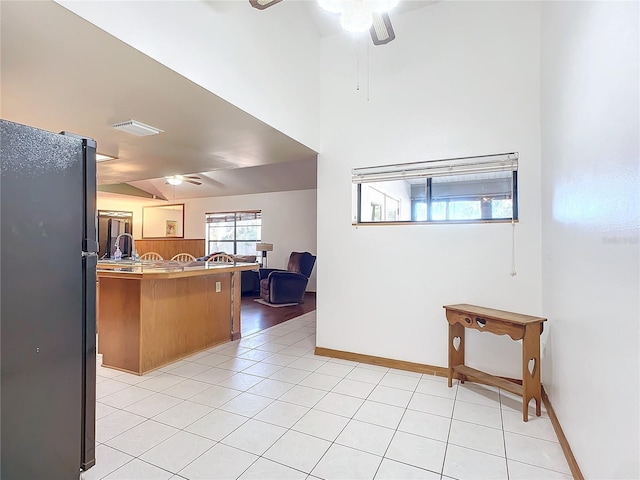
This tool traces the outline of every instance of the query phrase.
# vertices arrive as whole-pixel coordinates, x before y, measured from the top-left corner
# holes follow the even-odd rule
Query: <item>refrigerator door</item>
[[[96,393],[96,275],[98,246],[97,239],[96,180],[96,141],[68,132],[61,132],[62,135],[78,139],[82,142],[83,156],[81,165],[82,169],[83,187],[82,193],[83,197],[82,252],[83,293],[82,336],[83,340],[82,387],[82,429],[81,452],[81,468],[85,470],[95,465],[95,415]]]
[[[0,283],[2,288],[1,317],[1,478],[33,480],[42,479],[78,479],[81,463],[84,339],[85,330],[83,314],[83,273],[80,257],[83,246],[82,234],[85,212],[83,206],[84,187],[83,168],[84,147],[80,140],[0,120],[0,204],[2,260],[0,264]]]
[[[83,265],[84,303],[83,309],[84,325],[83,337],[84,343],[83,347],[85,360],[83,364],[83,390],[81,462],[81,469],[86,470],[95,464],[95,429],[96,381],[96,283],[97,253],[83,253],[82,261]]]

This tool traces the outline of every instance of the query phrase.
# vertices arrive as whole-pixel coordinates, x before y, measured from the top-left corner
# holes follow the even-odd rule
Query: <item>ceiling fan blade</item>
[[[201,185],[202,183],[197,181],[188,179],[184,179],[184,182],[186,182],[196,185]]]
[[[282,1],[283,0],[249,0],[251,6],[260,10],[263,10],[278,3]]]
[[[183,175],[182,178],[185,179],[200,180],[200,177],[193,175]]]
[[[395,39],[395,34],[388,15],[386,12],[380,13],[373,12],[373,24],[370,29],[370,32],[374,45],[384,45]]]

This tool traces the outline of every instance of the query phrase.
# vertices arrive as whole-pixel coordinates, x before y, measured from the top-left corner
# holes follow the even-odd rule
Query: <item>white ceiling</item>
[[[55,3],[48,1],[0,1],[0,48],[1,118],[56,132],[65,130],[97,139],[99,153],[117,156],[117,160],[98,163],[98,185],[127,183],[162,198],[177,199],[316,188],[317,153],[166,67]],[[322,36],[340,32],[339,17],[319,9],[316,1],[307,1],[307,9]],[[133,119],[163,130],[162,134],[146,137],[135,137],[111,128],[111,124]],[[175,188],[165,183],[164,176],[198,174],[202,184],[198,186],[185,183]],[[429,5],[436,2],[403,0],[391,16]],[[288,8],[285,1],[272,8]]]
[[[98,164],[98,185],[128,183],[165,198],[183,198],[316,188],[316,152],[276,130],[136,50],[53,2],[2,2],[1,7],[1,118],[56,132],[65,130],[97,139],[98,152],[119,157]],[[110,124],[133,119],[163,130],[159,135],[137,137],[111,129]],[[202,186],[184,184],[175,188],[165,184],[164,176],[179,174],[202,174]]]
[[[338,14],[333,14],[322,9],[315,0],[311,0],[306,2],[310,14],[317,28],[318,32],[322,37],[339,33],[342,31]],[[389,13],[392,24],[395,16],[420,8],[437,3],[443,0],[401,0],[399,4]],[[283,4],[277,4],[283,6]]]

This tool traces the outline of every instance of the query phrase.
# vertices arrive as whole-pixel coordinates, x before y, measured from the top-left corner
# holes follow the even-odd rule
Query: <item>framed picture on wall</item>
[[[166,236],[169,237],[176,237],[177,235],[177,227],[178,229],[177,221],[173,220],[167,220],[166,223]]]
[[[143,207],[142,224],[142,239],[165,238],[184,238],[184,204],[171,204],[169,205],[155,205]]]

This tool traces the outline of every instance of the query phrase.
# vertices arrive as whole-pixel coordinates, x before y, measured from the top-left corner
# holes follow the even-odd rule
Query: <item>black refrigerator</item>
[[[90,468],[95,462],[96,314],[96,144],[94,140],[63,132],[58,134],[0,119],[0,229],[0,277],[1,435],[1,479],[50,480],[78,480],[81,470]]]

